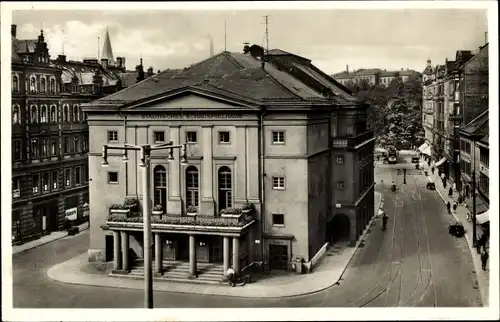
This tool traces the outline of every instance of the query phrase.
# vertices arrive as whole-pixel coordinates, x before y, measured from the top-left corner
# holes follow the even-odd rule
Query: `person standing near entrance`
[[[486,267],[489,256],[488,252],[485,250],[484,250],[481,255],[482,268],[484,272],[486,269]]]
[[[231,286],[235,286],[234,280],[235,276],[235,272],[233,268],[229,267],[226,273],[226,276]]]

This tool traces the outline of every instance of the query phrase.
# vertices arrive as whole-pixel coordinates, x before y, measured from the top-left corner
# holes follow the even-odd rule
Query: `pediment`
[[[225,110],[229,111],[234,110],[239,110],[253,108],[253,106],[240,101],[225,98],[214,95],[210,95],[187,90],[183,92],[172,95],[161,97],[149,102],[144,102],[131,108],[135,110],[173,111],[184,110],[200,111],[207,110]]]

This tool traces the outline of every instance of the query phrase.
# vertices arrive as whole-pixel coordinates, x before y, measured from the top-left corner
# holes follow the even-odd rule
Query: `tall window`
[[[76,136],[75,135],[73,142],[73,151],[76,152],[80,152],[79,138]]]
[[[31,77],[30,80],[30,90],[31,92],[35,92],[36,90],[36,79],[35,77]]]
[[[219,211],[223,210],[223,209],[232,207],[232,184],[231,171],[228,167],[224,166],[219,169],[218,173],[219,195]]]
[[[187,207],[192,206],[198,207],[199,203],[199,174],[198,169],[194,166],[189,166],[186,170],[186,181]]]
[[[50,179],[48,171],[47,173],[43,173],[42,178],[42,188],[44,192],[45,192],[49,191],[49,187],[50,183],[49,181]]]
[[[63,120],[64,122],[68,122],[69,120],[69,106],[67,105],[66,104],[63,108]]]
[[[31,123],[37,123],[37,107],[36,105],[32,105],[31,108]]]
[[[13,75],[12,80],[12,91],[15,92],[19,92],[19,79],[17,75]]]
[[[21,123],[20,122],[20,110],[18,106],[16,104],[13,108],[13,115],[12,113],[13,120],[13,124]]]
[[[57,116],[56,105],[55,107],[54,105],[50,107],[50,122],[52,123],[56,123],[57,121]]]
[[[45,139],[42,140],[42,151],[41,156],[43,157],[47,157],[48,155],[48,139],[43,138]]]
[[[55,93],[56,91],[56,83],[54,78],[51,78],[50,83],[50,89],[51,93]]]
[[[164,212],[166,211],[167,197],[167,179],[166,181],[167,176],[165,167],[159,165],[154,168],[154,188],[155,186],[154,195],[154,205],[161,205]]]
[[[67,135],[65,138],[64,136],[64,145],[63,149],[64,153],[70,153],[71,151],[70,139]]]
[[[46,91],[46,82],[45,78],[41,78],[41,90],[40,88],[41,93],[45,93]]]
[[[21,140],[14,140],[13,142],[13,146],[12,151],[13,159],[14,161],[18,161],[21,160],[22,156],[21,151]]]
[[[480,147],[480,162],[487,167],[489,166],[489,150],[482,147]]]
[[[32,177],[32,183],[33,193],[38,193],[40,190],[39,185],[40,187],[40,181],[39,174],[34,174]]]
[[[40,122],[43,123],[47,123],[47,106],[43,105],[42,104],[41,109]]]
[[[34,158],[38,157],[39,155],[39,148],[38,139],[32,139],[31,142],[31,157]]]
[[[67,187],[71,186],[71,169],[65,169],[65,179],[64,177],[65,181],[65,186]]]
[[[57,171],[53,171],[52,174],[52,183],[53,189],[57,189],[58,185],[58,173]]]
[[[73,121],[78,122],[79,122],[79,109],[77,105],[74,105],[73,108]]]
[[[74,171],[75,183],[76,185],[80,185],[81,183],[81,168],[79,167],[75,167]]]

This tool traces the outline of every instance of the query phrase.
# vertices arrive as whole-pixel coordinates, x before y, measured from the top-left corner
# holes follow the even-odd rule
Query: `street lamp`
[[[151,151],[169,149],[169,154],[166,160],[173,160],[173,150],[180,148],[180,163],[184,165],[187,164],[186,149],[187,151],[187,144],[175,145],[174,146],[172,141],[166,143],[155,145],[133,145],[125,143],[124,145],[103,145],[102,156],[102,166],[106,168],[109,164],[107,160],[107,154],[108,150],[123,150],[122,162],[128,162],[127,150],[140,151],[140,166],[143,170],[142,187],[143,185],[143,203],[142,207],[143,213],[144,253],[144,303],[146,308],[153,309],[153,294],[152,263],[152,247],[150,212],[150,178],[149,174],[150,164],[150,157]]]

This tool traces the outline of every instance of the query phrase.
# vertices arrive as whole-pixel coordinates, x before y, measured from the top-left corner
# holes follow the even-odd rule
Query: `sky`
[[[109,30],[114,57],[125,56],[127,69],[133,70],[138,63],[141,54],[146,67],[152,66],[156,70],[183,68],[210,56],[210,36],[213,40],[215,54],[224,50],[224,27],[226,23],[226,47],[228,51],[241,52],[245,42],[253,44],[265,45],[265,25],[263,16],[269,15],[268,33],[269,49],[278,48],[311,59],[313,64],[330,75],[344,70],[348,64],[350,70],[362,68],[380,68],[389,70],[410,69],[421,71],[425,68],[427,59],[431,59],[433,64],[442,64],[446,58],[453,61],[456,50],[473,50],[484,44],[487,27],[487,10],[453,9],[364,10],[327,9],[323,10],[294,10],[187,11],[147,10],[140,11],[38,10],[13,11],[12,23],[18,25],[17,34],[19,39],[37,38],[42,27],[49,46],[49,52],[52,58],[62,53],[63,47],[68,59],[79,60],[85,57],[97,57],[99,36],[99,55],[101,54],[106,29]]]

